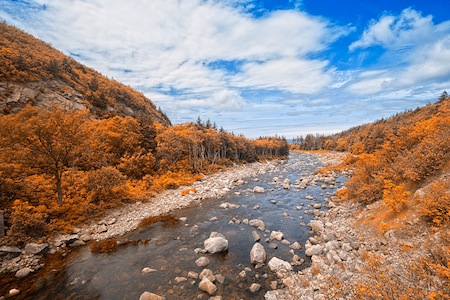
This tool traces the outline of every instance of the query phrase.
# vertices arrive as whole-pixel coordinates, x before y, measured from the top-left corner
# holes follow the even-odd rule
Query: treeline
[[[398,113],[390,118],[377,120],[373,123],[357,126],[333,135],[313,134],[309,134],[304,137],[298,136],[292,140],[292,148],[300,150],[323,150],[346,151],[356,154],[365,153],[372,153],[377,150],[381,149],[383,145],[386,141],[395,139],[405,128],[410,128],[417,123],[431,118],[437,114],[443,102],[448,101],[448,95],[445,90],[435,104],[429,104],[423,107],[419,107],[414,110],[408,110],[402,113]]]
[[[17,114],[0,116],[0,198],[9,228],[8,238],[17,241],[41,237],[55,230],[69,230],[91,218],[100,215],[105,209],[116,207],[124,203],[148,200],[151,195],[162,190],[190,184],[206,174],[236,163],[252,162],[262,159],[287,156],[288,146],[286,140],[278,138],[266,138],[251,140],[225,132],[191,123],[166,127],[143,118],[123,117],[117,116],[107,119],[93,119],[88,111],[69,111],[58,108],[49,111],[28,105]]]
[[[157,109],[153,103],[141,93],[112,79],[107,78],[96,71],[81,64],[57,50],[50,45],[4,22],[0,22],[0,82],[12,82],[17,83],[58,80],[63,82],[81,93],[92,113],[101,117],[134,115],[137,111],[141,114],[165,125],[169,125],[170,121],[162,111]],[[4,100],[5,95],[14,92],[6,87],[4,94],[0,94],[0,101]],[[10,108],[6,107],[2,114],[9,113]],[[33,99],[29,99],[29,104],[33,104]]]

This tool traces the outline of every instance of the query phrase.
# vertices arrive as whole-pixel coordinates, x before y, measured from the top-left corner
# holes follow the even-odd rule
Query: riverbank
[[[448,271],[449,227],[433,228],[423,220],[416,211],[411,210],[402,214],[384,216],[391,220],[389,226],[377,219],[387,210],[380,201],[366,206],[351,200],[342,200],[334,198],[329,201],[329,210],[320,213],[308,224],[311,229],[311,236],[305,244],[306,255],[311,257],[311,266],[298,272],[292,272],[281,278],[285,288],[266,292],[265,300],[282,300],[360,299],[429,299],[448,299]],[[416,198],[422,197],[424,189],[430,188],[431,182],[428,185],[418,190],[414,196]],[[440,177],[448,179],[448,173]]]

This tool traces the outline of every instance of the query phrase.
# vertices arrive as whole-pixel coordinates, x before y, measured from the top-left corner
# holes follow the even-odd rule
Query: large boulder
[[[262,244],[258,243],[255,243],[250,252],[250,259],[251,263],[255,264],[262,263],[260,264],[265,263],[267,256],[265,249]]]
[[[228,241],[223,235],[219,233],[213,232],[208,239],[204,241],[204,247],[207,252],[212,253],[217,253],[226,251],[228,248]]]

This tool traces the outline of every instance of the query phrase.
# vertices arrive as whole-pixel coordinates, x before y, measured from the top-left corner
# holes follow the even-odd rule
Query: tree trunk
[[[60,207],[63,203],[63,197],[61,181],[62,173],[60,170],[57,170],[56,173],[56,184],[58,199],[58,204]]]

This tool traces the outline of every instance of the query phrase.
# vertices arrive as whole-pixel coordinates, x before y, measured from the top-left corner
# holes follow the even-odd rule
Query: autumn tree
[[[46,173],[51,174],[55,182],[55,188],[57,195],[57,201],[60,206],[63,202],[62,177],[63,172],[68,168],[74,168],[77,164],[79,159],[88,146],[85,140],[89,140],[90,132],[87,124],[88,120],[87,115],[87,111],[67,111],[56,107],[49,111],[39,109],[35,107],[28,106],[15,115],[2,116],[0,120],[1,148],[4,152],[3,158],[12,163],[16,163],[23,171],[31,174]]]

